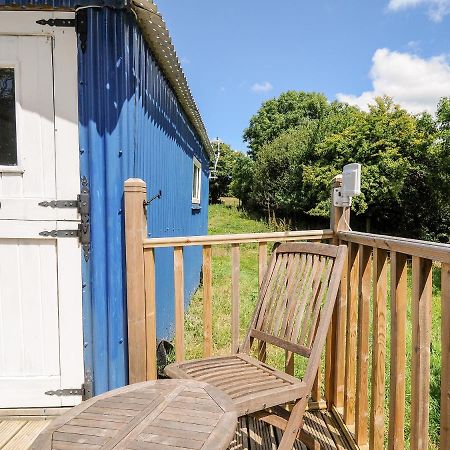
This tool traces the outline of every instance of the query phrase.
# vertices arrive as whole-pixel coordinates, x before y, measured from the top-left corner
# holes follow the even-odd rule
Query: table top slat
[[[231,399],[221,391],[207,383],[191,380],[159,380],[128,386],[93,398],[72,409],[62,416],[54,420],[39,436],[31,448],[37,450],[63,450],[75,447],[80,450],[118,450],[122,449],[159,450],[225,450],[233,438],[237,423],[237,415]]]

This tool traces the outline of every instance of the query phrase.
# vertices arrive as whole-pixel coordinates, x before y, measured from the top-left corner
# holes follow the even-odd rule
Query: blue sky
[[[450,0],[348,0],[334,1],[280,0],[276,2],[263,0],[230,0],[226,2],[210,0],[155,0],[173,38],[174,44],[210,137],[219,137],[236,149],[246,151],[246,146],[242,139],[243,131],[264,100],[274,97],[287,90],[321,91],[331,100],[340,99],[365,108],[374,96],[384,94],[393,96],[396,101],[413,113],[425,110],[432,112],[439,96],[450,95]]]

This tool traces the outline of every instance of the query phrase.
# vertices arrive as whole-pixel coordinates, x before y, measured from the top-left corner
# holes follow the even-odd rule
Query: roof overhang
[[[211,144],[205,127],[199,111],[192,94],[174,47],[168,30],[165,23],[154,2],[131,0],[130,5],[137,17],[138,22],[142,32],[153,54],[173,89],[187,116],[194,127],[200,138],[205,150],[210,158],[213,153]]]

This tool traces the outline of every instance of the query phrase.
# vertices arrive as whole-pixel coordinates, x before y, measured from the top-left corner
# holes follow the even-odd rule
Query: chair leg
[[[292,450],[294,443],[299,431],[303,425],[303,419],[306,408],[308,404],[308,397],[305,397],[298,400],[291,411],[288,423],[282,437],[278,450]]]

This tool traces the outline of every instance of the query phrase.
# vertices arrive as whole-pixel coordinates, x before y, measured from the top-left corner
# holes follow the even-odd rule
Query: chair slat
[[[319,257],[315,255],[313,257],[313,267],[306,286],[304,291],[303,291],[301,300],[299,303],[299,307],[295,315],[295,324],[291,335],[289,340],[293,342],[297,342],[304,316],[307,304],[311,295],[312,290],[314,281],[316,277],[317,271],[320,265]]]
[[[292,319],[294,312],[295,307],[298,300],[296,293],[299,285],[303,279],[306,268],[306,254],[301,254],[299,258],[299,264],[297,273],[292,287],[292,291],[288,297],[288,302],[283,318],[279,335],[281,338],[285,338],[288,325]]]
[[[305,242],[299,243],[294,243],[285,243],[281,245],[277,248],[277,253],[305,253],[309,254],[325,256],[334,258],[337,256],[338,248],[337,246],[331,246],[327,244]]]
[[[275,345],[286,350],[294,352],[306,357],[310,357],[309,356],[311,352],[310,348],[300,345],[294,343],[283,339],[273,335],[268,334],[258,330],[252,330],[251,335],[258,339],[261,339],[268,343]]]
[[[289,304],[292,293],[296,283],[296,279],[298,275],[298,271],[300,267],[300,255],[296,254],[291,254],[289,262],[290,268],[287,275],[287,284],[285,289],[283,293],[283,297],[281,302],[279,302],[278,309],[275,316],[274,326],[271,333],[279,337],[280,333],[280,329]]]
[[[263,322],[272,299],[271,294],[277,282],[280,277],[280,268],[283,262],[282,257],[275,254],[273,257],[275,261],[275,265],[270,276],[270,280],[267,284],[266,289],[262,291],[262,300],[261,305],[257,314],[257,322],[256,327],[260,328]]]
[[[262,321],[260,327],[262,329],[269,332],[269,328],[272,323],[273,318],[275,314],[277,303],[286,283],[286,276],[288,268],[288,259],[289,255],[285,254],[281,255],[281,260],[282,260],[277,279],[273,286],[273,290],[267,293],[270,297],[270,301],[269,303]]]
[[[324,257],[319,257],[320,261],[318,269],[316,273],[311,292],[308,294],[309,298],[308,304],[303,318],[302,325],[298,342],[303,343],[307,334],[309,330],[311,319],[311,315],[314,307],[317,300],[318,294],[320,291],[320,287],[323,281],[323,272],[326,262]]]
[[[330,279],[331,274],[334,263],[332,259],[329,259],[324,270],[325,274],[317,300],[312,315],[311,325],[310,326],[307,339],[304,345],[308,347],[311,347],[316,331],[318,322],[320,315],[320,309],[323,304],[327,290]]]
[[[294,304],[293,311],[290,317],[284,338],[290,341],[292,333],[298,313],[297,312],[302,310],[303,300],[304,300],[302,296],[303,292],[306,292],[308,283],[312,275],[313,269],[313,255],[308,254],[306,258],[306,265],[305,270],[303,274],[301,282],[296,287],[296,296],[297,300]]]

